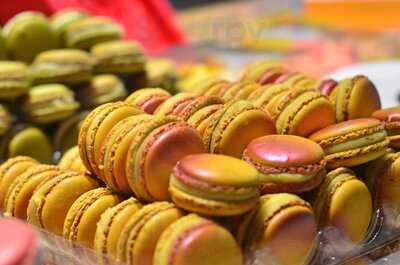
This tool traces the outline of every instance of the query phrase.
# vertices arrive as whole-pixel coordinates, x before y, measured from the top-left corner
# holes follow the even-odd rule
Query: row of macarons
[[[7,58],[14,60],[30,63],[38,53],[48,50],[62,48],[90,49],[93,45],[110,40],[118,40],[123,38],[124,32],[123,28],[117,23],[108,17],[90,16],[82,10],[65,9],[58,12],[49,18],[39,12],[28,11],[19,13],[10,19],[4,26],[0,40],[0,58],[4,59]]]

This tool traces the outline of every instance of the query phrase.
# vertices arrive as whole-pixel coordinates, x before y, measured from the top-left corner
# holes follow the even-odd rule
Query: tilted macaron
[[[7,58],[7,54],[5,38],[4,37],[2,28],[0,26],[0,60],[5,60]]]
[[[38,128],[24,124],[15,124],[0,140],[0,156],[4,159],[21,155],[31,157],[38,160],[39,162],[44,163],[51,164],[53,157],[53,147],[51,142],[45,132]]]
[[[78,98],[84,107],[89,109],[94,108],[102,104],[123,100],[127,95],[127,91],[123,83],[117,76],[110,74],[101,74],[93,77],[88,84],[82,87],[78,91]]]
[[[170,97],[162,103],[159,107],[155,109],[154,114],[159,115],[176,115],[184,108],[195,99],[198,97],[195,94],[191,93],[182,92]]]
[[[173,94],[177,93],[177,88],[176,83],[178,79],[177,67],[173,61],[166,58],[152,58],[146,61],[145,70],[147,74],[148,84],[149,87],[159,87]]]
[[[203,138],[204,133],[207,126],[213,119],[214,114],[219,116],[219,110],[225,107],[224,106],[223,104],[216,104],[214,105],[210,105],[202,108],[197,111],[190,116],[187,120],[188,123],[194,127],[202,138]]]
[[[278,80],[281,79],[280,77],[277,81],[276,79],[276,83],[281,83],[286,85],[290,87],[291,88],[302,88],[300,87],[309,88],[314,88],[317,84],[318,82],[319,81],[307,75],[300,73],[292,73],[290,74],[285,76],[284,80]]]
[[[94,249],[97,253],[101,254],[105,254],[110,256],[116,259],[118,241],[123,231],[124,226],[128,223],[130,219],[142,206],[135,198],[129,198],[112,207],[108,209],[102,214],[100,219],[97,224],[95,237],[94,244]]]
[[[237,234],[237,238],[248,255],[247,259],[253,262],[252,254],[259,252],[266,252],[268,255],[259,255],[259,262],[268,263],[271,259],[282,265],[301,265],[306,263],[316,245],[317,227],[314,214],[310,205],[299,197],[295,195],[286,193],[281,193],[277,194],[271,194],[260,197],[258,206],[250,213],[245,218],[240,226]]]
[[[382,125],[383,124],[388,136],[389,140],[390,140],[389,147],[396,149],[400,149],[400,107],[394,107],[390,108],[382,109],[376,111],[372,113],[371,117],[375,118],[381,121]]]
[[[215,153],[228,155],[236,157],[241,157],[244,149],[252,140],[261,136],[272,134],[276,134],[276,128],[271,118],[268,113],[256,107],[250,102],[241,100],[224,105],[224,107],[215,112],[210,118],[204,130],[203,136],[203,142],[211,153]]]
[[[58,44],[57,38],[51,27],[49,22],[43,14],[38,12],[26,11],[27,12],[22,12],[16,15],[6,23],[3,29],[3,33],[6,39],[6,47],[11,58],[15,60],[22,61],[29,63],[32,61],[37,54],[43,51],[57,48]]]
[[[67,9],[63,9],[53,14],[50,19],[51,26],[55,33],[58,39],[59,45],[60,47],[64,47],[66,46],[65,39],[65,35],[68,27],[73,23],[83,19],[87,17],[87,15],[84,11],[76,9],[72,9],[68,8]]]
[[[6,105],[2,104],[0,104],[0,136],[2,136],[11,128],[14,117],[13,116],[9,111],[9,110]]]
[[[184,214],[171,203],[165,202],[156,202],[145,206],[139,210],[135,212],[124,226],[119,238],[117,248],[117,260],[132,265],[136,265],[141,264],[145,265],[158,264],[152,262],[158,240],[163,231],[172,223],[180,218]]]
[[[338,84],[338,82],[332,79],[324,79],[319,83],[317,87],[316,87],[319,92],[326,96],[330,96],[330,95],[334,90]]]
[[[316,213],[318,223],[321,228],[327,226],[333,226],[339,229],[354,242],[360,242],[366,236],[372,216],[372,200],[371,195],[366,185],[359,179],[355,175],[351,170],[341,167],[329,172],[319,188],[313,201],[313,207]]]
[[[109,18],[105,17],[97,16],[93,16],[82,19],[70,24],[67,28],[65,35],[65,43],[66,47],[72,48],[85,49],[89,49],[93,46],[97,44],[102,42],[121,39],[123,35],[123,30],[120,25],[115,22]]]
[[[30,78],[34,84],[59,83],[70,85],[74,85],[89,81],[91,77],[92,67],[93,62],[90,54],[84,51],[76,49],[54,49],[56,50],[45,51],[38,54],[34,60],[30,67]]]
[[[258,82],[263,74],[272,69],[276,68],[280,69],[282,68],[279,62],[268,60],[262,60],[251,64],[247,66],[241,78],[241,80],[245,81]]]
[[[172,96],[171,95],[171,94],[165,90],[160,88],[143,88],[137,90],[128,96],[125,100],[126,103],[132,104],[137,106],[145,112],[151,114],[153,114],[156,109],[165,101]]]
[[[250,163],[258,170],[262,193],[271,193],[284,192],[299,193],[311,190],[319,185],[326,174],[325,167],[326,162],[322,148],[314,142],[308,139],[291,135],[270,135],[255,139],[248,145],[243,153],[243,159]]]
[[[17,98],[27,93],[29,89],[30,83],[28,79],[28,69],[26,64],[22,62],[12,61],[0,61],[0,98],[5,100]]]
[[[198,95],[217,96],[221,96],[226,89],[227,89],[230,84],[230,82],[226,80],[218,78],[212,77],[210,78],[202,79],[197,82],[193,87],[187,89],[186,92],[190,92],[195,94]]]
[[[9,189],[13,182],[18,176],[22,174],[30,168],[39,163],[31,157],[23,156],[17,156],[7,160],[0,165],[0,209],[3,209],[5,205],[4,201]]]
[[[282,67],[278,66],[276,67],[270,68],[267,70],[259,77],[258,82],[258,83],[262,85],[266,85],[276,83],[278,79],[282,76],[287,74],[290,71]]]
[[[216,96],[199,96],[192,100],[186,105],[182,108],[178,106],[179,111],[174,111],[174,115],[177,115],[180,119],[187,120],[195,113],[201,109],[211,105],[222,104],[223,102],[224,101],[220,98]]]
[[[310,136],[310,139],[318,143],[324,150],[326,157],[328,168],[334,168],[342,166],[346,167],[359,165],[375,159],[384,154],[389,143],[389,139],[385,136],[387,135],[379,120],[373,119],[354,119],[329,126],[316,132]]]
[[[90,171],[99,175],[98,162],[100,154],[100,150],[104,140],[111,129],[121,120],[127,117],[143,113],[137,107],[123,102],[117,102],[113,103],[109,103],[101,105],[92,111],[85,119],[81,127],[78,139],[78,143],[81,158],[86,168]]]
[[[85,174],[87,171],[80,157],[79,150],[78,146],[74,146],[65,152],[61,158],[58,164],[58,166],[62,169],[68,169],[72,170]]]
[[[89,191],[81,195],[72,205],[68,212],[64,223],[63,234],[65,238],[74,242],[78,242],[87,247],[91,248],[93,247],[97,224],[104,211],[116,205],[121,202],[121,198],[106,188],[98,188]]]
[[[145,68],[145,57],[142,50],[141,46],[137,43],[133,41],[112,41],[108,42],[103,42],[96,45],[91,49],[91,53],[95,61],[94,72],[99,73],[128,74],[132,74],[136,73],[143,72]]]
[[[74,98],[74,92],[64,85],[58,84],[46,84],[44,85],[39,85],[31,88],[27,96],[23,101],[21,107],[26,119],[34,123],[41,124],[46,124],[51,123],[65,119],[71,116],[76,112],[80,105]]]
[[[27,216],[27,211],[28,205],[34,191],[40,183],[59,174],[60,172],[60,168],[50,165],[35,165],[30,168],[23,173],[16,177],[13,182],[10,186],[7,193],[4,202],[5,208],[4,215],[11,217],[16,217],[25,220]]]
[[[338,82],[338,84],[330,95],[331,100],[335,106],[337,122],[360,118],[369,118],[373,112],[380,109],[381,105],[378,92],[373,83],[366,77],[361,75],[357,75],[352,78],[345,79]]]
[[[88,191],[99,187],[99,182],[88,176],[72,171],[66,171],[41,183],[34,192],[29,203],[27,211],[27,219],[28,223],[35,225],[57,235],[62,235],[63,231],[64,221],[71,206],[80,196]]]
[[[261,87],[262,86],[257,83],[253,82],[240,81],[236,81],[228,86],[228,87],[223,93],[223,95],[220,95],[225,102],[231,101],[234,100],[247,99],[250,94]]]
[[[154,264],[161,265],[199,265],[203,264],[224,265],[243,265],[243,258],[240,247],[236,243],[234,237],[226,229],[212,221],[194,214],[190,214],[179,219],[171,224],[162,234],[157,244],[154,259]]]
[[[292,134],[306,137],[316,131],[334,123],[335,123],[335,111],[330,101],[324,96],[313,88],[304,88],[302,87],[298,88],[293,88],[284,92],[277,96],[279,98],[275,99],[279,102],[275,111],[268,110],[275,120],[276,127],[279,134]]]
[[[171,197],[168,190],[170,176],[173,168],[178,161],[184,157],[191,154],[203,153],[206,151],[202,142],[196,130],[184,122],[171,117],[159,116],[135,128],[136,134],[133,139],[129,144],[129,148],[126,160],[126,175],[129,185],[138,198],[148,201],[167,200]]]
[[[239,159],[223,155],[209,154],[199,154],[188,156],[180,160],[175,166],[171,177],[169,189],[173,201],[180,207],[189,211],[212,216],[230,216],[242,214],[250,210],[254,207],[258,200],[259,195],[257,171],[250,165]]]
[[[290,89],[290,87],[286,85],[282,84],[272,84],[265,86],[261,86],[255,90],[248,96],[248,100],[252,101],[254,105],[255,105],[262,108],[268,112],[272,112],[270,107],[268,106],[273,103],[274,99],[278,97],[275,97],[283,94]]]

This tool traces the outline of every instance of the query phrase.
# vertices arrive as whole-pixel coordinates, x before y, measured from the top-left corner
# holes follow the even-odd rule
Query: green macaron
[[[7,53],[6,49],[5,38],[4,38],[2,29],[0,26],[0,60],[5,60],[7,57]]]
[[[51,26],[57,36],[59,42],[59,46],[61,47],[65,47],[65,34],[68,27],[73,23],[83,19],[87,17],[87,15],[84,11],[75,9],[64,9],[60,11],[51,16],[50,20]]]
[[[30,83],[28,79],[28,69],[25,63],[20,62],[8,61],[0,61],[0,99],[8,100],[16,98],[21,96],[25,94],[29,89]]]
[[[10,128],[13,120],[13,116],[12,115],[9,111],[6,105],[0,104],[0,136],[4,135]]]

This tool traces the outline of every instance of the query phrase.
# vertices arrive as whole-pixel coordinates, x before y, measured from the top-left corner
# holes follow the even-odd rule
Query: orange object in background
[[[320,25],[345,30],[349,30],[373,32],[386,31],[400,31],[400,0],[305,0],[305,15],[307,20]]]

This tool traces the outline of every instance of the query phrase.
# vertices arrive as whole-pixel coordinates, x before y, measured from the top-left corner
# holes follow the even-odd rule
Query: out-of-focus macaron
[[[262,75],[271,70],[276,69],[282,69],[282,68],[281,64],[275,61],[267,60],[262,60],[251,64],[247,66],[241,78],[242,81],[259,82]]]
[[[107,135],[110,131],[117,123],[125,118],[143,113],[137,107],[123,102],[115,102],[101,105],[95,109],[86,117],[81,126],[78,138],[78,144],[80,152],[80,156],[86,168],[93,173],[100,176],[99,161],[101,148]]]
[[[138,43],[131,41],[112,41],[100,43],[95,46],[91,48],[91,53],[95,61],[94,71],[97,73],[110,73],[122,75],[126,75],[138,73],[143,72],[145,68],[145,58],[141,47]]]
[[[194,214],[190,214],[181,218],[174,222],[161,234],[156,247],[154,258],[154,264],[161,265],[175,264],[184,265],[194,264],[237,265],[242,265],[244,261],[240,248],[233,237],[228,230],[208,219],[198,216]]]
[[[89,191],[83,194],[73,203],[66,216],[63,231],[63,235],[65,238],[74,242],[78,242],[86,247],[93,248],[97,224],[104,211],[116,205],[121,202],[121,198],[106,188],[98,188]]]
[[[11,127],[13,120],[13,116],[9,111],[6,105],[0,104],[0,136],[3,136]]]
[[[320,146],[314,142],[308,139],[291,135],[270,135],[255,139],[247,146],[243,154],[243,159],[253,165],[259,172],[259,178],[261,185],[261,189],[263,193],[275,193],[284,192],[299,193],[311,190],[319,185],[322,181],[326,173],[325,166],[324,152]]]
[[[85,108],[91,109],[103,104],[116,101],[123,100],[128,94],[126,89],[123,83],[117,76],[110,74],[100,74],[102,75],[97,75],[92,78],[89,84],[80,88],[78,91],[77,96],[79,100]]]
[[[38,164],[38,162],[31,157],[23,156],[17,156],[7,160],[0,165],[0,209],[4,209],[4,201],[10,187],[13,182],[18,176],[22,174],[30,168]]]
[[[10,186],[6,195],[4,202],[5,208],[4,215],[10,217],[16,217],[25,220],[27,216],[27,210],[29,201],[31,198],[34,191],[40,183],[59,174],[61,169],[56,166],[50,165],[42,165],[33,166],[18,176],[16,178]]]
[[[5,158],[9,158],[21,155],[31,157],[38,160],[39,162],[44,163],[50,164],[52,162],[53,152],[53,147],[51,142],[47,135],[41,129],[29,125],[21,124],[16,124],[3,136],[0,142],[0,157]]]
[[[372,113],[372,117],[377,119],[381,121],[381,122],[384,126],[388,136],[389,140],[390,140],[389,147],[396,149],[400,149],[400,107],[394,107],[390,108],[382,109],[376,111]]]
[[[261,87],[262,86],[257,83],[253,82],[239,81],[232,83],[223,93],[223,95],[220,95],[225,102],[243,99],[247,99],[249,95],[257,89]]]
[[[81,159],[79,154],[79,150],[78,146],[74,146],[65,152],[61,158],[58,164],[58,166],[62,169],[66,169],[72,170],[85,174],[87,170],[84,165]]]
[[[366,236],[370,222],[372,218],[372,198],[367,186],[359,179],[355,175],[351,170],[342,167],[334,170],[328,173],[322,184],[319,188],[313,201],[313,207],[316,213],[317,219],[320,227],[333,226],[339,229],[354,242],[360,242]]]
[[[111,19],[106,17],[96,16],[87,17],[70,24],[66,30],[65,37],[65,41],[66,47],[73,48],[84,49],[88,50],[95,45],[102,42],[121,39],[123,36],[123,30],[120,25],[115,22]]]
[[[198,96],[194,95],[196,94],[183,92],[170,97],[161,104],[154,112],[154,114],[159,115],[176,115],[191,102]]]
[[[145,67],[147,75],[148,87],[159,87],[167,91],[172,94],[178,93],[176,83],[178,79],[178,75],[176,67],[173,61],[165,58],[150,58],[146,63]]]
[[[230,83],[230,82],[224,79],[213,77],[209,77],[211,78],[202,79],[197,82],[194,86],[185,90],[185,92],[197,94],[195,95],[219,96],[222,95],[225,90],[229,87]]]
[[[361,75],[357,75],[352,78],[345,79],[338,82],[338,84],[330,95],[331,100],[335,106],[337,122],[360,118],[369,118],[373,112],[381,108],[380,98],[377,90],[373,83],[366,77]]]
[[[34,84],[61,83],[68,85],[74,85],[89,81],[91,77],[92,67],[93,62],[89,53],[78,49],[54,49],[56,50],[45,51],[37,55],[30,67],[30,78]]]
[[[29,202],[27,212],[27,219],[28,223],[35,225],[57,235],[62,235],[65,219],[69,210],[72,205],[80,196],[88,191],[99,187],[99,182],[92,178],[74,171],[65,171],[65,172],[44,181],[36,188]],[[94,230],[96,226],[92,224]]]
[[[102,214],[100,219],[97,225],[94,243],[94,249],[97,253],[102,254],[108,255],[116,259],[118,241],[122,234],[124,228],[131,218],[142,206],[140,202],[134,198],[129,198],[112,207],[108,209]]]
[[[37,124],[47,124],[63,120],[73,115],[78,109],[80,105],[74,98],[74,92],[64,85],[58,84],[47,84],[43,85],[39,85],[31,88],[26,96],[23,100],[21,108],[26,119],[31,122]]]
[[[223,155],[207,154],[197,154],[188,156],[179,161],[174,168],[171,178],[169,189],[173,201],[180,207],[189,211],[212,216],[229,216],[242,214],[252,209],[258,201],[259,193],[259,184],[257,171],[250,165],[239,159]]]
[[[137,90],[128,96],[125,100],[126,103],[132,104],[137,106],[145,112],[151,114],[153,114],[156,109],[165,101],[172,96],[171,95],[168,91],[160,88],[143,88]]]
[[[330,95],[336,87],[338,84],[338,82],[332,79],[325,79],[321,81],[316,88],[320,93],[326,96],[330,96]]]
[[[165,202],[156,202],[145,206],[139,210],[135,212],[124,226],[118,241],[117,250],[117,260],[121,262],[125,262],[130,265],[139,264],[158,264],[152,262],[158,240],[163,231],[172,223],[180,218],[184,214],[171,203]]]
[[[375,159],[384,154],[389,143],[389,140],[382,124],[377,119],[354,119],[329,126],[316,132],[310,136],[310,139],[318,143],[324,150],[326,157],[328,168],[347,167],[359,165]]]
[[[8,100],[16,98],[21,96],[27,93],[29,89],[30,83],[28,79],[28,69],[26,64],[22,62],[6,61],[0,61],[0,99]]]
[[[5,60],[7,57],[7,53],[5,39],[4,37],[2,28],[0,26],[0,60]]]
[[[65,39],[65,35],[68,27],[73,23],[81,20],[87,17],[87,14],[82,10],[67,8],[68,9],[63,9],[53,14],[50,19],[51,26],[55,33],[58,39],[60,48],[61,47],[65,47],[66,46]]]
[[[273,85],[261,86],[254,91],[248,96],[248,100],[250,100],[254,105],[259,107],[270,113],[274,113],[274,112],[270,110],[274,110],[269,106],[275,104],[274,101],[279,96],[277,95],[282,95],[291,88],[286,85],[282,84],[271,84]]]
[[[6,47],[10,57],[15,60],[22,61],[29,63],[32,61],[37,54],[43,51],[57,48],[58,44],[56,35],[52,29],[48,20],[43,14],[38,12],[26,11],[27,12],[22,12],[16,15],[7,22],[3,29],[3,33],[6,39]]]
[[[179,160],[188,155],[202,153],[206,151],[200,137],[194,128],[184,122],[171,117],[160,116],[142,124],[134,129],[136,135],[129,144],[129,148],[126,157],[125,173],[130,187],[135,193],[138,198],[148,201],[153,201],[168,200],[170,196],[168,189],[172,169]]]
[[[175,111],[174,114],[178,116],[180,118],[186,121],[187,120],[198,111],[208,106],[213,105],[222,104],[223,100],[219,97],[215,96],[199,96],[189,102],[186,106],[185,106],[178,111]]]
[[[299,197],[295,195],[286,193],[280,193],[278,194],[271,194],[260,197],[258,206],[250,213],[246,216],[240,226],[237,234],[237,238],[244,248],[246,252],[250,251],[254,253],[266,251],[267,255],[258,255],[259,262],[266,263],[273,260],[283,265],[301,265],[306,263],[316,245],[317,227],[314,214],[310,205]],[[252,261],[252,258],[250,254],[248,260]]]

